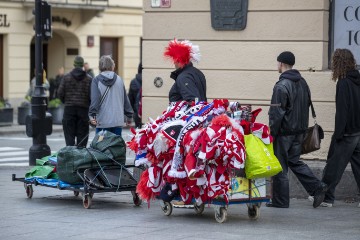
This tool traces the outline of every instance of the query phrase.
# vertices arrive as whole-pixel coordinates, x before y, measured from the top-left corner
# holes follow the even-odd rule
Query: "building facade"
[[[47,41],[43,42],[43,62],[48,78],[54,78],[62,65],[67,73],[73,68],[73,60],[76,55],[81,55],[94,71],[98,73],[98,61],[101,55],[111,54],[115,60],[117,73],[125,79],[127,89],[130,81],[137,72],[137,67],[140,60],[140,48],[142,32],[142,21],[143,9],[141,0],[49,0],[52,10],[52,38]],[[33,26],[35,22],[33,12],[35,0],[11,0],[9,1],[0,1],[0,96],[9,100],[12,105],[18,105],[24,98],[35,69],[35,42]]]
[[[247,0],[246,27],[242,30],[215,29],[212,25],[211,8],[211,3],[220,6],[225,13],[233,7],[237,7],[245,0],[168,0],[162,1],[144,0],[143,35],[143,112],[144,118],[157,116],[165,109],[168,103],[168,92],[174,81],[170,78],[170,72],[174,70],[174,66],[163,58],[164,48],[172,38],[187,39],[198,45],[203,58],[196,66],[203,71],[207,79],[207,95],[210,100],[216,98],[225,98],[245,104],[252,104],[254,109],[260,107],[264,110],[258,117],[258,121],[268,124],[268,107],[262,105],[269,104],[274,84],[278,81],[277,63],[276,58],[283,51],[292,51],[296,57],[295,68],[299,70],[308,83],[312,92],[312,98],[317,116],[317,122],[325,129],[325,137],[321,150],[304,156],[304,158],[319,159],[326,159],[329,143],[334,127],[335,101],[335,91],[336,83],[331,80],[331,72],[329,68],[329,62],[335,40],[343,37],[345,47],[351,47],[354,54],[360,57],[360,33],[354,36],[360,29],[360,4],[358,0],[336,1],[344,6],[337,6],[338,15],[335,19],[335,1],[324,0]],[[335,34],[333,27],[344,15],[344,10],[348,20],[337,29],[341,31]],[[353,23],[353,29],[347,30],[348,24]],[[163,83],[160,88],[158,83],[161,79]],[[225,21],[225,25],[233,23]],[[309,124],[314,124],[311,118]]]

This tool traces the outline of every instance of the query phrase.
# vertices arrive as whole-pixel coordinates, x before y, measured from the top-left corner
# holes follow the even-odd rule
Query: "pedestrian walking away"
[[[330,187],[326,192],[314,196],[313,207],[324,206],[332,206],[335,199],[335,188],[340,181],[347,165],[350,162],[353,174],[359,190],[360,188],[360,103],[360,74],[356,67],[356,61],[351,51],[347,49],[336,49],[332,58],[332,80],[337,81],[336,90],[336,101],[335,128],[328,154],[326,165],[324,169],[322,181]]]
[[[58,96],[65,106],[63,118],[62,122],[65,139],[67,146],[74,146],[76,145],[86,147],[89,131],[88,114],[90,103],[90,97],[91,77],[83,70],[84,60],[81,56],[76,56],[74,60],[74,69],[68,73],[64,75],[57,92]]]
[[[271,102],[273,104],[280,104],[280,106],[271,106],[269,110],[269,123],[271,134],[274,138],[274,152],[276,156],[281,164],[283,171],[273,177],[273,186],[272,201],[266,205],[269,207],[288,208],[290,203],[289,194],[289,189],[288,168],[290,168],[305,189],[310,195],[314,195],[323,190],[324,186],[316,176],[312,172],[308,165],[300,160],[301,148],[305,132],[308,127],[309,117],[310,95],[310,90],[306,82],[299,72],[292,67],[295,63],[295,57],[293,53],[286,51],[280,54],[277,58],[278,64],[278,72],[281,73],[279,80],[274,87]]]
[[[121,136],[122,128],[126,123],[128,125],[132,122],[133,110],[127,95],[123,80],[114,72],[115,64],[110,55],[103,55],[99,61],[99,66],[100,74],[93,79],[91,86],[91,103],[89,111],[90,123],[96,127],[96,134],[103,130],[107,130]]]
[[[200,55],[199,46],[193,44],[189,41],[186,40],[182,41],[174,40],[170,41],[164,52],[164,56],[170,59],[173,63],[176,69],[176,70],[171,73],[170,77],[176,81],[171,88],[169,92],[169,102],[186,101],[207,101],[206,92],[206,79],[203,73],[198,69],[194,67],[192,62],[200,62]]]
[[[141,112],[139,112],[139,109],[141,102],[142,95],[141,97],[142,89],[142,64],[140,63],[138,67],[138,72],[133,80],[131,80],[129,90],[128,97],[134,112],[134,116],[135,128],[141,128],[142,125]]]

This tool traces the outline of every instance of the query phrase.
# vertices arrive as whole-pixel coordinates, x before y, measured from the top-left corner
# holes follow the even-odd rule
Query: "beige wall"
[[[325,0],[249,0],[249,9],[246,29],[242,31],[217,31],[211,28],[210,7],[210,0],[171,0],[171,8],[151,8],[149,0],[144,0],[144,8],[145,12],[143,20],[144,31],[143,40],[143,64],[144,68],[143,79],[143,114],[145,118],[158,116],[166,108],[168,101],[168,93],[173,81],[169,76],[174,67],[162,57],[163,51],[169,40],[174,38],[183,39],[188,39],[199,45],[202,56],[201,62],[195,66],[204,71],[207,79],[207,93],[209,98],[227,98],[243,103],[257,104],[269,104],[273,87],[277,80],[279,75],[276,70],[276,58],[280,52],[287,50],[293,52],[296,56],[295,68],[301,71],[310,86],[319,122],[326,132],[323,148],[315,153],[304,157],[325,159],[330,138],[334,125],[334,115],[335,83],[330,80],[330,73],[328,69],[328,59],[329,1]],[[268,123],[267,108],[262,106],[263,111],[258,118],[260,122]],[[164,85],[160,88],[156,88],[153,83],[154,77],[161,77],[164,81]]]
[[[142,35],[142,0],[136,0],[128,1],[122,0],[109,2],[113,7],[104,9],[106,10],[97,14],[92,10],[85,10],[81,8],[84,2],[79,0],[79,8],[64,6],[60,8],[57,6],[52,6],[52,15],[62,17],[71,21],[71,26],[67,27],[64,23],[52,22],[52,28],[54,37],[48,42],[48,77],[54,77],[57,73],[59,67],[64,66],[66,71],[70,71],[73,67],[73,60],[75,56],[70,55],[66,55],[66,48],[78,48],[79,52],[94,70],[97,75],[98,72],[98,61],[100,57],[100,37],[110,37],[119,39],[119,50],[120,52],[118,61],[121,68],[120,73],[125,80],[126,88],[128,88],[130,81],[137,72],[137,67],[140,60],[140,39]],[[15,106],[23,100],[29,85],[30,65],[30,45],[34,35],[33,25],[34,23],[34,17],[32,14],[33,5],[29,3],[25,4],[19,3],[0,2],[0,12],[7,15],[7,21],[11,23],[9,28],[0,28],[0,34],[4,34],[4,86],[5,96]],[[87,47],[87,37],[90,35],[94,36],[95,42],[93,47]]]

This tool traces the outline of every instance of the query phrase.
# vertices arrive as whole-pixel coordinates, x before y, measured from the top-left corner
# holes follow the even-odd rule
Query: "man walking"
[[[293,69],[295,62],[295,57],[293,53],[286,51],[280,54],[277,58],[278,64],[278,70],[281,74],[277,83],[275,84],[271,101],[272,104],[280,104],[280,106],[272,106],[269,110],[269,123],[271,134],[274,138],[274,152],[284,170],[282,172],[273,177],[273,191],[272,202],[267,204],[268,207],[289,208],[289,191],[288,168],[291,169],[305,189],[311,195],[316,195],[323,190],[326,186],[319,181],[314,175],[308,166],[302,161],[300,161],[301,149],[305,131],[308,127],[310,99],[310,90],[306,82],[297,70]]]
[[[96,127],[96,134],[102,130],[106,130],[121,136],[123,123],[130,124],[132,120],[133,112],[131,105],[126,92],[123,80],[114,72],[115,64],[110,55],[105,55],[100,58],[99,65],[100,74],[93,79],[91,86],[91,105],[89,111],[90,123]]]
[[[329,150],[327,162],[323,174],[322,181],[328,185],[329,189],[325,192],[314,196],[314,208],[319,206],[332,207],[335,199],[335,189],[340,180],[347,165],[350,161],[351,167],[358,187],[360,190],[360,103],[360,74],[356,67],[356,61],[351,51],[347,49],[336,49],[332,58],[332,80],[337,81],[336,92],[336,103],[335,128],[331,143]]]
[[[88,117],[88,113],[90,102],[90,95],[91,77],[83,70],[84,60],[81,56],[76,56],[74,60],[74,69],[70,72],[64,75],[63,79],[60,84],[58,91],[58,96],[65,105],[64,113],[62,122],[65,139],[67,146],[74,146],[74,145],[86,147],[88,139],[89,130]]]

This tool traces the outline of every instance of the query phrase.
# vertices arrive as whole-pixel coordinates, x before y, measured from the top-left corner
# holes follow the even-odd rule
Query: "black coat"
[[[175,81],[169,92],[169,101],[172,102],[180,101],[184,100],[189,101],[194,101],[196,97],[200,101],[207,101],[206,92],[206,80],[204,74],[198,69],[193,66],[191,62],[189,64],[172,72],[170,77],[174,79]]]
[[[138,107],[140,99],[138,98],[140,97],[139,94],[142,87],[142,74],[140,73],[139,72],[133,80],[131,80],[129,90],[128,97],[131,105],[135,113],[139,112],[138,111]]]
[[[346,78],[341,79],[337,82],[336,91],[336,104],[335,127],[334,136],[336,140],[340,140],[343,136],[347,136],[356,135],[360,134],[360,73],[356,69],[351,71],[347,72]]]
[[[310,95],[309,97],[310,91],[308,85],[297,70],[292,69],[284,72],[280,75],[279,80],[274,87],[271,102],[273,104],[280,104],[280,107],[270,107],[269,112],[269,123],[271,135],[275,136],[282,135],[294,135],[304,133],[308,127],[309,117]]]

